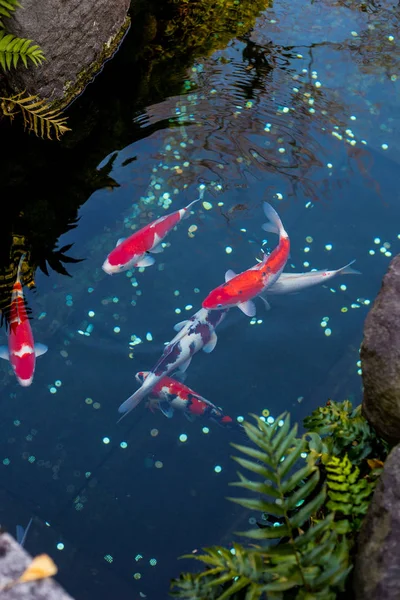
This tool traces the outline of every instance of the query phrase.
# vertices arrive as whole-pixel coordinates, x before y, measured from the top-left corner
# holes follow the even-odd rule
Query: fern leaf
[[[316,497],[309,501],[304,503],[304,504],[296,514],[291,517],[291,523],[292,527],[302,527],[311,517],[311,516],[317,512],[324,502],[326,497],[326,490],[327,489],[323,488]]]
[[[51,110],[44,100],[40,100],[37,96],[24,96],[24,91],[9,98],[0,97],[2,103],[3,113],[9,116],[14,115],[17,108],[21,111],[25,127],[30,131],[34,131],[37,136],[46,137],[51,140],[53,130],[58,140],[61,135],[70,130],[66,125],[67,118],[62,117],[62,111]],[[7,112],[7,106],[11,106],[13,113]],[[2,55],[0,51],[0,63]]]
[[[318,484],[320,478],[320,474],[317,469],[308,479],[298,490],[294,491],[291,495],[287,500],[287,506],[288,510],[294,509],[301,500],[308,497]]]
[[[255,473],[260,475],[266,479],[271,479],[275,484],[277,480],[275,475],[273,472],[259,464],[249,460],[240,458],[241,457],[230,457],[243,467]]]
[[[267,512],[277,517],[284,515],[284,509],[278,504],[267,502],[259,499],[249,498],[235,498],[227,497],[227,499],[242,506],[251,510],[256,510],[262,512]]]
[[[254,529],[243,532],[236,532],[236,534],[242,536],[247,537],[252,539],[265,540],[279,539],[291,535],[291,531],[287,525],[276,525],[278,526],[267,527],[258,529]]]
[[[271,485],[265,482],[260,482],[252,481],[246,478],[239,472],[237,472],[238,477],[240,478],[240,482],[233,482],[228,484],[231,486],[240,487],[262,494],[276,498],[280,497],[279,491]]]
[[[12,34],[6,33],[5,30],[0,31],[0,62],[4,71],[10,70],[11,66],[16,67],[20,58],[26,67],[28,66],[27,58],[36,66],[42,63],[45,59],[43,52],[37,44],[31,45],[34,41],[23,38],[18,38]]]

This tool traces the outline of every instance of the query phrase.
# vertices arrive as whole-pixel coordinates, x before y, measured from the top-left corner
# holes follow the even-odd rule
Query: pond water
[[[229,442],[243,441],[241,434],[204,419],[190,422],[177,410],[171,419],[141,404],[117,425],[119,405],[138,388],[135,373],[152,368],[175,333],[173,326],[196,312],[209,291],[224,281],[225,270],[244,271],[277,245],[277,236],[262,231],[264,200],[276,208],[292,241],[285,273],[340,268],[353,260],[361,275],[343,275],[295,295],[269,296],[270,311],[257,299],[254,319],[232,307],[218,329],[218,343],[212,353],[198,352],[188,370],[185,384],[221,408],[234,419],[253,413],[274,418],[288,410],[297,423],[327,399],[361,401],[359,350],[364,321],[392,257],[400,251],[399,152],[399,89],[398,10],[389,3],[359,3],[324,0],[304,3],[279,0],[272,5],[242,3],[243,15],[235,2],[196,31],[197,15],[187,36],[177,26],[177,18],[158,20],[155,7],[139,13],[117,55],[67,112],[72,130],[61,142],[40,141],[4,126],[2,196],[8,206],[1,223],[1,306],[6,310],[21,253],[26,252],[23,282],[35,341],[46,344],[50,350],[37,360],[33,385],[20,387],[7,361],[1,363],[0,521],[10,531],[34,518],[25,546],[30,553],[48,552],[59,566],[58,579],[77,600],[110,598],[167,599],[170,579],[196,566],[177,557],[212,544],[230,545],[252,515],[226,500],[237,474]],[[169,234],[163,254],[155,254],[155,265],[110,276],[100,268],[117,241],[158,217],[181,208],[201,196],[191,215]],[[178,15],[185,22],[189,8]]]

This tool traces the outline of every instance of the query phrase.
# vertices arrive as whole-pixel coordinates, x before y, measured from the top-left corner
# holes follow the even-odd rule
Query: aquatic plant
[[[52,139],[51,135],[53,128],[57,139],[64,133],[71,130],[66,126],[67,119],[61,116],[61,111],[51,110],[49,103],[35,95],[26,95],[24,91],[11,96],[0,96],[1,107],[3,115],[13,120],[18,111],[22,114],[25,129],[32,131],[38,136]],[[4,72],[17,67],[21,60],[28,68],[28,59],[36,66],[40,65],[45,59],[42,49],[30,39],[16,37],[7,31],[3,22],[2,18],[11,16],[12,12],[21,6],[17,0],[0,0],[0,64]]]
[[[354,464],[345,450],[352,444],[356,431],[361,431],[369,444],[370,454],[374,452],[372,441],[378,441],[358,409],[353,410],[350,402],[328,404],[328,410],[315,411],[307,422],[330,437],[324,439],[315,431],[297,438],[297,425],[290,427],[290,415],[280,415],[271,426],[253,414],[256,424],[244,423],[245,432],[254,446],[232,445],[246,457],[232,457],[243,468],[259,476],[258,480],[249,479],[239,472],[239,481],[231,484],[255,493],[256,497],[228,498],[232,501],[248,509],[263,513],[257,528],[237,534],[261,543],[250,547],[234,543],[232,549],[216,546],[204,549],[204,554],[187,556],[203,563],[206,570],[197,574],[183,574],[171,583],[171,596],[179,598],[209,598],[215,600],[230,598],[249,600],[261,598],[299,599],[314,598],[333,599],[344,591],[353,561],[353,552],[356,536],[368,507],[385,454],[383,447],[380,455],[374,459],[360,458],[360,453],[355,453],[354,459],[360,466]],[[332,449],[338,450],[340,457],[330,454]]]

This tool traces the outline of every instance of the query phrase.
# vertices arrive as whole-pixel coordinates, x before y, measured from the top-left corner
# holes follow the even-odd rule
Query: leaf
[[[20,583],[37,580],[45,578],[50,577],[56,574],[58,570],[57,567],[51,558],[47,554],[43,554],[34,558],[31,563],[21,576],[16,580]]]
[[[368,466],[373,470],[374,469],[383,468],[384,464],[383,461],[380,460],[375,458],[376,459],[368,459],[367,462]]]
[[[293,527],[300,527],[314,515],[322,505],[325,500],[326,496],[326,491],[325,486],[319,493],[316,497],[304,504],[300,509],[291,519],[291,523]]]
[[[253,539],[279,539],[286,536],[290,536],[290,529],[285,525],[279,525],[277,526],[271,526],[255,529],[250,530],[243,532],[235,532],[239,535]]]
[[[251,510],[256,510],[262,512],[267,512],[277,517],[282,516],[285,512],[283,508],[279,504],[267,502],[257,498],[256,499],[250,498],[237,498],[227,497],[227,499],[240,505]]]
[[[258,474],[267,479],[271,479],[272,481],[276,482],[276,477],[273,472],[264,467],[263,466],[248,460],[237,457],[232,457],[235,461],[243,467],[249,470]]]
[[[1,101],[14,103],[12,104],[21,111],[24,122],[24,126],[30,131],[34,131],[37,136],[46,137],[52,140],[51,133],[53,129],[58,140],[61,134],[71,130],[66,126],[66,118],[62,117],[61,111],[51,110],[44,100],[42,100],[36,96],[25,96],[23,91],[9,98],[0,97]],[[4,56],[0,51],[0,64],[4,60]],[[2,102],[3,113],[7,114],[5,111]]]
[[[291,496],[287,498],[287,502],[286,504],[287,510],[294,509],[299,501],[303,499],[306,499],[315,488],[319,481],[320,477],[319,471],[317,469],[308,480],[297,490],[293,492]]]

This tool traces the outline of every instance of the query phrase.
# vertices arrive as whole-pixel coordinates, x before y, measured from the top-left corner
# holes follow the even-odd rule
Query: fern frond
[[[343,456],[346,452],[353,464],[360,464],[363,460],[371,455],[375,458],[379,456],[386,457],[388,450],[387,445],[377,436],[361,413],[361,405],[353,409],[351,401],[336,402],[329,400],[325,406],[319,407],[309,416],[305,418],[303,422],[306,429],[317,434],[323,438],[321,453],[333,456]]]
[[[9,33],[4,30],[0,30],[0,64],[5,72],[6,71],[10,70],[11,66],[16,67],[21,59],[25,66],[28,67],[28,59],[36,66],[40,65],[45,59],[43,52],[37,44],[31,45],[34,41],[23,38],[19,38]]]
[[[13,119],[18,110],[22,113],[25,127],[34,132],[38,136],[52,139],[51,133],[54,130],[56,137],[59,141],[61,135],[70,130],[66,125],[67,118],[61,116],[63,112],[56,110],[51,110],[45,100],[41,100],[38,96],[24,96],[25,92],[21,92],[9,98],[0,97],[3,114]]]
[[[21,6],[17,0],[0,0],[0,28],[4,28],[5,27],[4,23],[2,19],[5,17],[5,18],[9,18],[10,17],[12,12],[13,12],[17,9],[15,8],[20,8]]]
[[[336,530],[341,533],[346,533],[352,530],[358,530],[362,521],[360,517],[366,514],[369,504],[372,495],[376,484],[376,479],[368,482],[367,478],[360,476],[360,469],[356,466],[352,465],[347,455],[342,460],[337,457],[332,457],[326,465],[328,493],[329,500],[326,505],[328,509],[339,515],[337,516],[338,521],[345,521],[342,524],[336,523]]]

